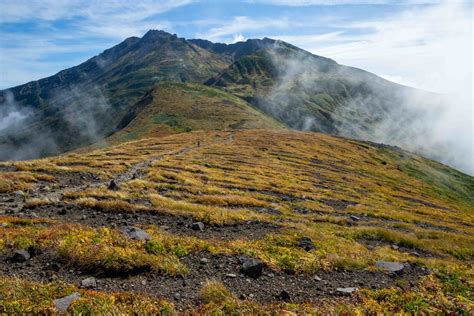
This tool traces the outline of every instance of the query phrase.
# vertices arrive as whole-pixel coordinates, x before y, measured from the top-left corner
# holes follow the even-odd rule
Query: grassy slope
[[[136,116],[125,127],[104,141],[113,144],[148,137],[197,130],[216,130],[262,128],[283,128],[284,126],[255,109],[241,99],[217,89],[198,84],[186,83],[188,84],[166,82],[157,86],[146,96],[144,101],[139,101]]]
[[[200,308],[202,312],[221,310],[245,311],[251,313],[274,310],[340,311],[342,303],[347,310],[386,311],[466,311],[473,307],[472,298],[474,245],[473,178],[423,158],[384,146],[332,137],[327,135],[280,130],[243,130],[233,132],[201,131],[141,140],[83,154],[72,154],[41,160],[5,164],[0,189],[6,195],[19,189],[31,191],[37,182],[49,183],[53,191],[61,175],[82,172],[93,172],[108,180],[134,164],[159,156],[163,159],[148,164],[142,178],[125,180],[118,192],[108,191],[102,186],[66,193],[61,199],[67,203],[109,212],[124,211],[135,212],[148,211],[193,217],[209,224],[223,224],[254,219],[282,224],[284,229],[258,240],[207,240],[194,237],[177,236],[151,224],[145,227],[159,247],[161,255],[156,257],[143,242],[114,242],[121,234],[114,228],[99,229],[56,221],[48,221],[49,225],[34,225],[42,219],[31,220],[25,226],[17,217],[2,217],[0,221],[7,224],[0,232],[0,250],[6,252],[12,247],[24,247],[32,244],[51,249],[72,266],[111,269],[146,265],[159,273],[178,274],[187,272],[178,257],[203,250],[218,253],[246,254],[259,258],[276,270],[286,269],[310,274],[323,270],[374,268],[374,262],[379,259],[417,262],[437,270],[411,288],[402,286],[376,291],[362,290],[355,300],[333,300],[326,304],[300,306],[289,304],[265,306],[235,298],[221,284],[209,283],[203,289],[203,298],[208,304]],[[43,285],[4,278],[0,282],[0,305],[9,310],[46,310],[59,292],[72,291],[73,285]],[[120,297],[130,295],[138,302],[136,294],[107,294],[84,290],[85,297],[74,307],[76,311],[120,308]],[[319,248],[307,253],[296,246],[299,236],[309,236]],[[26,204],[41,216],[42,205],[58,203],[51,200],[35,200],[27,198]],[[149,298],[136,308],[145,311],[156,311]],[[354,224],[348,217],[352,214],[362,219]],[[22,306],[12,305],[12,299],[20,300]],[[5,286],[12,282],[16,285],[13,291]],[[7,171],[13,165],[17,171]],[[159,306],[169,309],[162,301]],[[399,251],[391,245],[400,245]]]

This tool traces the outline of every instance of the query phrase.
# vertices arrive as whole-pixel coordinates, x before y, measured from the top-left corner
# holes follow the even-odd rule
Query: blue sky
[[[127,1],[123,0],[45,0],[41,1],[1,0],[0,5],[0,88],[6,88],[51,75],[61,70],[78,64],[131,36],[141,36],[149,29],[162,29],[186,38],[204,38],[212,41],[229,43],[250,38],[272,37],[284,40],[317,54],[332,58],[340,63],[362,68],[394,81],[434,91],[450,90],[448,82],[467,66],[472,77],[472,5],[469,1],[436,1],[332,0],[249,0],[245,1],[191,0],[162,1],[146,0]]]

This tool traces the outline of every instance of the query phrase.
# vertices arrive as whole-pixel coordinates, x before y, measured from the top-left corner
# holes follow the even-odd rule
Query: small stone
[[[58,215],[66,215],[67,214],[67,210],[64,208],[63,208],[58,211]]]
[[[97,283],[95,278],[93,277],[88,277],[90,278],[83,279],[81,282],[81,287],[84,288],[91,289],[97,287]]]
[[[39,217],[35,212],[31,212],[30,215],[31,218],[38,218]]]
[[[64,314],[68,312],[67,311],[70,305],[76,300],[80,298],[80,293],[76,292],[73,293],[63,298],[62,298],[54,300],[53,302],[57,312],[60,314]]]
[[[147,283],[147,281],[146,280],[142,280],[141,283],[144,287]]]
[[[196,222],[192,223],[192,226],[191,226],[193,230],[198,231],[203,231],[205,226],[204,223],[200,222]]]
[[[298,241],[298,246],[306,250],[306,251],[310,251],[316,249],[316,247],[310,238],[306,237],[301,237]]]
[[[60,269],[60,265],[57,263],[52,263],[50,266],[50,268],[54,271],[58,272]]]
[[[420,257],[420,254],[418,252],[414,251],[410,253],[412,255],[418,257]]]
[[[342,294],[350,294],[356,291],[357,291],[358,288],[354,287],[348,287],[346,288],[337,288],[336,291]]]
[[[202,264],[206,264],[209,263],[209,259],[205,258],[201,258],[200,261]]]
[[[277,299],[278,299],[285,302],[289,302],[291,301],[291,297],[289,293],[285,290],[283,290],[283,292],[282,290],[278,296],[277,294]]]
[[[144,240],[151,240],[151,236],[143,230],[139,228],[130,226],[125,226],[127,227],[122,228],[122,230],[126,235],[132,239],[137,240],[143,241]]]
[[[354,215],[351,215],[350,218],[352,221],[360,221],[360,218]]]
[[[261,276],[263,271],[263,263],[257,260],[253,259],[246,259],[243,263],[241,268],[241,272],[246,275],[255,279]]]
[[[34,246],[29,246],[27,250],[30,256],[33,257],[41,254],[42,252],[41,248]]]
[[[399,246],[394,244],[394,245],[391,246],[392,249],[397,250],[399,249]]]
[[[23,250],[15,250],[11,258],[12,261],[15,262],[21,263],[26,261],[30,259],[30,255],[27,251]]]
[[[321,279],[320,277],[316,275],[312,278],[317,281],[322,281],[322,277]]]
[[[235,274],[229,274],[231,273],[224,275],[229,278],[235,278],[238,276]]]
[[[119,190],[119,186],[118,185],[115,181],[116,180],[111,180],[111,181],[108,186],[108,189],[111,190],[115,191]]]
[[[376,267],[384,270],[388,272],[395,273],[400,272],[404,269],[404,265],[402,263],[396,262],[392,262],[379,260],[379,261],[376,262]]]

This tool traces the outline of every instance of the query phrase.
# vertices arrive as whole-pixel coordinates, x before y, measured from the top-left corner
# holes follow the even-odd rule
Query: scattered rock
[[[198,231],[204,231],[204,227],[205,227],[204,223],[200,222],[196,222],[192,223],[192,226],[191,226],[193,230]]]
[[[201,258],[200,261],[202,264],[206,264],[209,263],[209,259],[205,258]]]
[[[122,230],[126,235],[132,239],[137,240],[151,240],[151,236],[143,230],[139,228],[130,226],[127,226],[122,229]]]
[[[281,293],[276,296],[277,299],[285,302],[289,302],[291,301],[291,297],[289,293],[285,290],[284,290],[280,292]]]
[[[338,288],[335,290],[339,293],[344,294],[351,294],[356,291],[357,291],[358,288],[354,287],[349,287],[345,288]]]
[[[320,277],[316,275],[312,278],[317,281],[322,281],[322,277],[321,279]]]
[[[350,218],[352,221],[357,221],[355,222],[360,221],[360,218],[354,215],[351,215]]]
[[[394,244],[395,245],[390,246],[393,248],[391,249],[398,250],[399,248],[399,246]]]
[[[257,260],[253,259],[247,259],[243,261],[241,269],[241,272],[246,275],[255,279],[261,276],[263,271],[263,263]]]
[[[298,246],[308,251],[316,249],[316,247],[310,238],[306,237],[301,237],[298,241]]]
[[[60,265],[57,263],[52,263],[50,266],[51,270],[52,270],[56,272],[58,272],[60,269]]]
[[[66,215],[67,214],[67,210],[64,208],[63,208],[58,211],[58,215]]]
[[[11,258],[12,261],[15,262],[21,263],[26,261],[30,259],[30,255],[27,251],[23,250],[15,250]]]
[[[42,252],[41,248],[34,246],[29,246],[27,250],[30,256],[33,257],[41,254]]]
[[[68,312],[67,311],[70,305],[76,300],[80,298],[80,293],[76,292],[62,298],[54,300],[53,302],[57,312],[60,314],[64,314]]]
[[[402,263],[396,262],[392,262],[379,260],[379,261],[376,262],[376,267],[384,270],[388,272],[395,273],[401,272],[404,268],[404,266]]]
[[[80,284],[81,288],[85,288],[90,289],[97,287],[97,283],[95,278],[93,277],[88,277],[90,278],[83,279]]]
[[[116,180],[111,180],[111,181],[108,186],[108,189],[111,190],[115,191],[119,190],[119,186],[118,185],[115,181]]]
[[[234,274],[229,273],[229,274],[224,275],[229,278],[236,278],[237,276],[238,275]]]

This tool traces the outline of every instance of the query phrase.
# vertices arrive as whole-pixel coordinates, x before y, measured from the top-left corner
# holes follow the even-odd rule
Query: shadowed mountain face
[[[314,55],[287,43],[266,38],[230,44],[213,43],[205,40],[186,40],[162,31],[150,31],[141,38],[133,37],[76,67],[65,70],[51,77],[0,92],[0,159],[20,159],[40,157],[63,152],[99,141],[126,127],[139,113],[154,87],[161,82],[203,83],[237,97],[276,120],[293,129],[317,131],[401,146],[437,159],[436,153],[444,151],[443,144],[424,142],[428,135],[423,108],[436,107],[439,101],[438,96],[392,83],[362,70],[340,65],[330,59]],[[206,127],[194,124],[191,129],[210,128],[207,123]],[[180,88],[176,92],[178,97],[185,94]],[[230,116],[214,119],[228,121]],[[230,124],[216,124],[216,129]]]

